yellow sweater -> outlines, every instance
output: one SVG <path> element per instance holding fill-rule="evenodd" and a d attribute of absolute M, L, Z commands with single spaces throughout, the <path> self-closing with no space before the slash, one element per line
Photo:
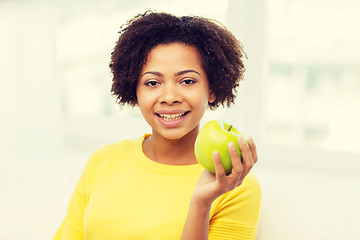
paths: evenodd
<path fill-rule="evenodd" d="M 67 214 L 62 224 L 56 234 L 53 240 L 113 240 L 117 239 L 164 240 L 180 239 L 183 227 L 188 212 L 190 200 L 198 179 L 203 169 L 199 164 L 180 166 L 167 165 L 156 163 L 145 156 L 142 150 L 142 143 L 146 135 L 138 139 L 125 141 L 108 145 L 97 150 L 90 158 L 77 184 L 76 189 L 70 201 Z M 253 174 L 249 173 L 242 185 L 216 199 L 212 205 L 210 215 L 209 239 L 254 239 L 259 212 L 261 197 L 260 187 L 256 178 Z"/>

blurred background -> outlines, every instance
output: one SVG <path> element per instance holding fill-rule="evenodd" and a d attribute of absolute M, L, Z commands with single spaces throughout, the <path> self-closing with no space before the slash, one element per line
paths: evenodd
<path fill-rule="evenodd" d="M 64 217 L 68 202 L 85 163 L 92 152 L 103 145 L 129 138 L 135 138 L 150 130 L 137 108 L 119 108 L 111 94 L 110 55 L 117 39 L 120 26 L 132 17 L 149 9 L 181 15 L 200 15 L 220 21 L 243 43 L 247 54 L 245 80 L 241 82 L 236 103 L 231 108 L 207 112 L 202 123 L 213 118 L 230 122 L 246 135 L 254 136 L 261 160 L 254 169 L 263 187 L 263 206 L 260 218 L 258 235 L 260 240 L 305 239 L 360 239 L 356 226 L 360 226 L 360 139 L 360 33 L 357 29 L 360 21 L 360 2 L 355 0 L 165 0 L 0 0 L 0 204 L 0 239 L 51 239 Z"/>

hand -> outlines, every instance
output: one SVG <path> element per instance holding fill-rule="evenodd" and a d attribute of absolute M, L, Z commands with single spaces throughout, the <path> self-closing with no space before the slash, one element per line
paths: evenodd
<path fill-rule="evenodd" d="M 244 138 L 240 137 L 238 140 L 239 147 L 240 147 L 243 159 L 243 162 L 241 162 L 240 157 L 237 152 L 235 148 L 233 143 L 229 143 L 228 148 L 232 163 L 232 170 L 230 174 L 226 175 L 223 167 L 221 161 L 219 153 L 216 150 L 213 154 L 213 158 L 215 169 L 215 174 L 205 169 L 201 175 L 198 182 L 193 194 L 192 203 L 199 204 L 204 207 L 209 208 L 211 204 L 216 198 L 242 184 L 244 179 L 258 159 L 255 143 L 250 136 L 248 140 L 249 146 L 246 142 Z"/>

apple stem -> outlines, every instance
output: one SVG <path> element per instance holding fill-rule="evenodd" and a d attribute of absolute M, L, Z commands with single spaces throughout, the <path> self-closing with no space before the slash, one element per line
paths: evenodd
<path fill-rule="evenodd" d="M 233 126 L 234 125 L 230 125 L 227 131 L 230 131 Z"/>

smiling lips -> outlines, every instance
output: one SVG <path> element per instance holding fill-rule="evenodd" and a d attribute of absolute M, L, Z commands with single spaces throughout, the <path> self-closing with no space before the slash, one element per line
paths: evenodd
<path fill-rule="evenodd" d="M 163 120 L 169 122 L 171 121 L 175 121 L 180 119 L 185 116 L 188 112 L 183 112 L 185 113 L 168 114 L 158 114 L 160 113 L 156 114 L 163 119 L 165 119 Z"/>
<path fill-rule="evenodd" d="M 157 114 L 166 121 L 175 121 L 180 119 L 186 114 L 184 113 L 181 113 L 177 114 Z"/>
<path fill-rule="evenodd" d="M 162 121 L 169 123 L 173 122 L 174 123 L 180 121 L 178 120 L 182 120 L 183 117 L 187 115 L 188 111 L 187 112 L 179 113 L 156 113 L 156 115 L 160 117 Z"/>

